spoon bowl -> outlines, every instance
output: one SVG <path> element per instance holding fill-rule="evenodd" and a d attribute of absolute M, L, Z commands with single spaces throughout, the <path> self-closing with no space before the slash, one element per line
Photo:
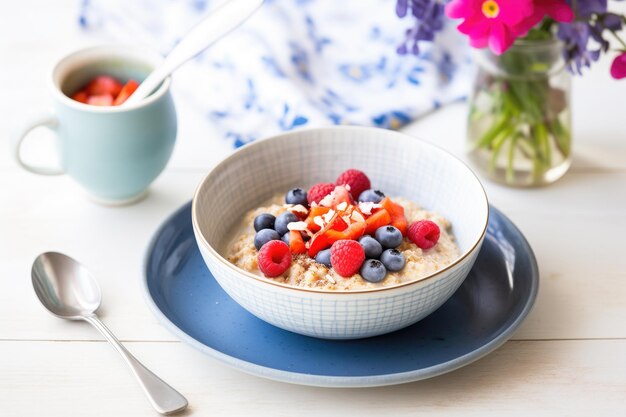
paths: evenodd
<path fill-rule="evenodd" d="M 41 302 L 51 314 L 61 318 L 73 320 L 81 320 L 86 316 L 95 314 L 101 303 L 101 293 L 98 283 L 90 272 L 81 264 L 72 258 L 57 252 L 47 252 L 38 256 L 33 263 L 32 272 L 32 281 L 35 292 Z"/>

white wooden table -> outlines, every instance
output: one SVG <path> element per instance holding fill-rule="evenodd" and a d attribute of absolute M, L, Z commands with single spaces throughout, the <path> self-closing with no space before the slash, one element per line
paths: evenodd
<path fill-rule="evenodd" d="M 5 146 L 0 153 L 0 416 L 68 416 L 155 415 L 128 370 L 110 346 L 89 325 L 58 320 L 45 312 L 34 296 L 30 280 L 30 266 L 35 256 L 45 250 L 59 250 L 80 259 L 99 279 L 103 292 L 102 318 L 137 357 L 188 397 L 191 406 L 186 415 L 241 416 L 399 415 L 513 415 L 626 415 L 626 106 L 626 83 L 609 80 L 607 59 L 574 84 L 575 163 L 569 173 L 555 185 L 543 189 L 515 190 L 484 182 L 491 202 L 504 211 L 525 233 L 537 255 L 541 273 L 540 293 L 534 310 L 510 342 L 480 361 L 442 377 L 404 385 L 370 389 L 322 389 L 273 382 L 236 371 L 176 340 L 158 324 L 143 301 L 139 283 L 142 256 L 150 236 L 166 216 L 189 199 L 203 173 L 230 151 L 211 131 L 198 129 L 193 114 L 178 103 L 180 126 L 178 142 L 171 162 L 143 202 L 126 208 L 107 208 L 90 203 L 71 180 L 65 177 L 45 178 L 29 174 L 15 167 Z M 78 33 L 75 22 L 77 1 L 32 1 L 7 3 L 0 14 L 0 138 L 7 143 L 13 129 L 33 111 L 46 108 L 45 76 L 47 66 L 64 51 L 93 42 Z M 464 103 L 444 109 L 405 130 L 462 156 L 465 107 Z M 45 143 L 30 152 L 42 160 Z"/>

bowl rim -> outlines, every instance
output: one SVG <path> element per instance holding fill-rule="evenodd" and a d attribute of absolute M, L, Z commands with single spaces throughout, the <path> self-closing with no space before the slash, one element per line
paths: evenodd
<path fill-rule="evenodd" d="M 392 130 L 365 126 L 329 126 L 325 127 L 305 128 L 263 138 L 247 144 L 238 149 L 212 167 L 199 183 L 193 195 L 191 209 L 193 230 L 197 240 L 201 242 L 212 256 L 232 270 L 263 284 L 273 285 L 280 288 L 311 293 L 334 295 L 339 294 L 356 294 L 373 293 L 393 290 L 423 283 L 426 281 L 441 277 L 446 272 L 456 267 L 469 257 L 483 241 L 487 228 L 490 214 L 487 194 L 480 180 L 467 164 L 449 152 L 438 146 L 404 133 Z M 230 262 L 208 243 L 198 224 L 197 212 L 198 208 L 198 195 L 212 173 L 237 155 L 251 148 L 261 146 L 268 141 L 309 132 L 336 131 L 339 130 L 375 130 L 402 136 L 421 142 L 428 147 L 447 156 L 456 163 L 462 165 L 477 182 L 484 198 L 486 215 L 483 227 L 479 237 L 474 242 L 469 249 L 464 252 L 453 262 L 440 270 L 421 278 L 389 286 L 357 290 L 323 290 L 314 288 L 300 287 L 273 281 L 240 268 Z"/>

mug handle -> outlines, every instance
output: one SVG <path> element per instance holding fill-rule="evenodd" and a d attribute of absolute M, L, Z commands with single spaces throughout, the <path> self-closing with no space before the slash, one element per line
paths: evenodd
<path fill-rule="evenodd" d="M 64 174 L 64 170 L 62 168 L 52 167 L 44 167 L 32 165 L 25 162 L 21 157 L 21 145 L 31 131 L 38 127 L 46 127 L 54 132 L 57 125 L 58 125 L 58 121 L 56 117 L 48 114 L 49 115 L 40 116 L 35 119 L 26 125 L 16 137 L 13 146 L 13 154 L 16 161 L 21 167 L 30 172 L 41 175 L 60 175 Z"/>

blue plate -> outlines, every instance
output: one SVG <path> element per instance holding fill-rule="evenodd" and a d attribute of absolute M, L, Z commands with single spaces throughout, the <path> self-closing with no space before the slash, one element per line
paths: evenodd
<path fill-rule="evenodd" d="M 498 210 L 491 206 L 489 224 L 484 244 L 472 271 L 457 292 L 438 310 L 420 322 L 397 332 L 371 338 L 347 341 L 323 340 L 300 335 L 277 328 L 253 316 L 232 300 L 221 288 L 204 264 L 195 242 L 192 228 L 190 202 L 172 215 L 157 231 L 147 250 L 143 282 L 149 306 L 164 326 L 180 339 L 207 354 L 243 371 L 256 375 L 286 382 L 318 386 L 357 387 L 388 385 L 415 381 L 448 372 L 475 361 L 503 344 L 519 326 L 532 308 L 538 289 L 538 271 L 534 254 L 520 231 Z"/>

